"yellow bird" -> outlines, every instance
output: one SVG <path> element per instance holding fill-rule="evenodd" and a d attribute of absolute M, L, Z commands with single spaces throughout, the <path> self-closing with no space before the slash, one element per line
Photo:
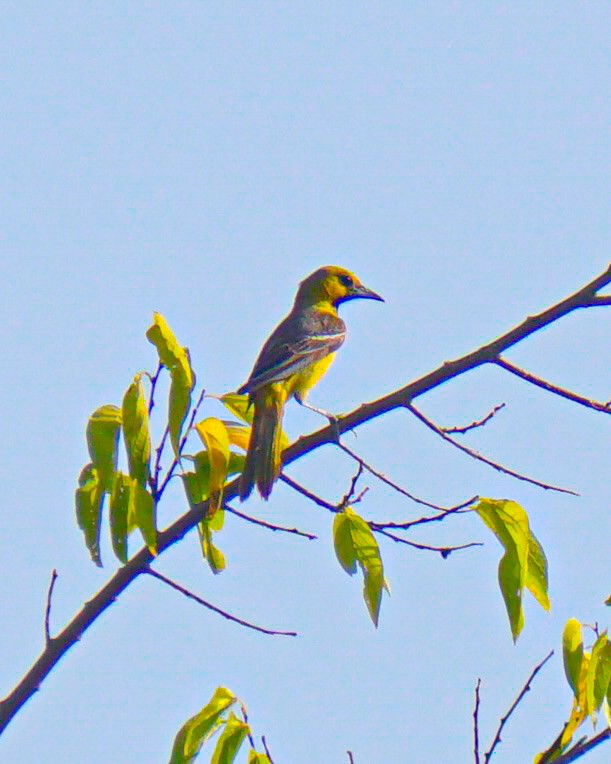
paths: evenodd
<path fill-rule="evenodd" d="M 381 296 L 362 285 L 358 278 L 349 271 L 337 266 L 325 266 L 317 270 L 301 282 L 291 312 L 275 329 L 264 345 L 247 382 L 237 392 L 241 394 L 248 393 L 250 403 L 254 404 L 254 417 L 249 445 L 240 482 L 240 497 L 242 501 L 249 496 L 255 484 L 264 500 L 268 498 L 281 470 L 280 434 L 285 403 L 292 397 L 306 407 L 319 411 L 305 402 L 306 394 L 324 375 L 345 338 L 346 328 L 336 309 L 340 304 L 352 299 L 363 298 L 384 301 Z"/>

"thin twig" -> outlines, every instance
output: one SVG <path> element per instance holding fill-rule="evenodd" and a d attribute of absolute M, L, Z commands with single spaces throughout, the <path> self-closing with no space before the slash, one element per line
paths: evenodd
<path fill-rule="evenodd" d="M 154 397 L 158 380 L 161 372 L 164 367 L 160 361 L 154 375 L 150 377 L 151 385 L 150 395 L 149 398 L 148 413 L 150 417 L 150 415 L 155 405 Z"/>
<path fill-rule="evenodd" d="M 318 538 L 316 535 L 302 531 L 296 528 L 291 528 L 273 524 L 246 514 L 226 504 L 224 506 L 226 511 L 248 522 L 265 528 L 269 530 L 291 534 L 303 537 L 311 540 L 315 540 Z"/>
<path fill-rule="evenodd" d="M 251 749 L 255 750 L 255 743 L 250 729 L 247 709 L 243 702 L 239 701 L 241 711 L 244 723 L 248 726 L 249 730 L 248 733 L 248 737 Z"/>
<path fill-rule="evenodd" d="M 355 764 L 355 761 L 352 753 L 349 749 L 347 752 L 347 754 L 349 758 L 349 764 Z"/>
<path fill-rule="evenodd" d="M 156 494 L 156 500 L 158 501 L 161 497 L 170 480 L 173 478 L 174 471 L 180 462 L 181 456 L 189 434 L 192 429 L 199 409 L 205 396 L 205 389 L 202 389 L 195 405 L 192 410 L 188 425 L 179 443 L 178 453 L 176 455 L 159 489 Z"/>
<path fill-rule="evenodd" d="M 608 403 L 603 403 L 593 400 L 584 397 L 571 391 L 553 384 L 513 364 L 500 356 L 494 363 L 518 377 L 546 391 L 557 395 L 591 409 L 607 414 L 611 414 L 611 408 Z"/>
<path fill-rule="evenodd" d="M 58 576 L 57 570 L 53 568 L 47 594 L 45 613 L 45 642 L 48 646 L 52 639 L 50 631 L 50 620 L 52 604 L 52 598 L 54 589 Z"/>
<path fill-rule="evenodd" d="M 499 411 L 507 406 L 504 402 L 497 405 L 487 414 L 483 418 L 474 421 L 470 424 L 462 427 L 444 427 L 440 428 L 445 434 L 464 434 L 474 429 L 485 426 Z"/>
<path fill-rule="evenodd" d="M 291 631 L 283 631 L 267 629 L 239 618 L 215 606 L 163 575 L 152 569 L 148 566 L 143 572 L 161 581 L 190 599 L 218 614 L 224 618 L 250 629 L 269 635 L 278 635 L 295 637 L 298 633 Z"/>
<path fill-rule="evenodd" d="M 262 743 L 265 753 L 268 758 L 270 762 L 270 764 L 274 764 L 271 754 L 268 747 L 266 739 L 264 735 L 261 736 Z"/>
<path fill-rule="evenodd" d="M 378 527 L 382 528 L 406 530 L 414 526 L 440 521 L 450 515 L 467 513 L 472 511 L 471 505 L 479 500 L 479 496 L 474 496 L 460 504 L 443 511 L 435 515 L 422 517 L 412 521 L 398 522 L 388 522 L 378 523 Z"/>
<path fill-rule="evenodd" d="M 475 690 L 475 702 L 473 716 L 474 747 L 474 760 L 475 764 L 480 764 L 479 734 L 479 719 L 480 697 L 481 678 L 478 678 Z"/>
<path fill-rule="evenodd" d="M 531 689 L 530 685 L 536 676 L 543 667 L 551 658 L 554 654 L 553 649 L 533 670 L 514 702 L 512 704 L 505 716 L 501 717 L 499 725 L 492 743 L 489 749 L 484 755 L 484 764 L 488 764 L 496 748 L 501 743 L 501 734 L 505 725 L 515 710 L 526 694 Z"/>
<path fill-rule="evenodd" d="M 404 407 L 408 410 L 430 429 L 456 448 L 467 454 L 473 458 L 486 464 L 498 471 L 513 477 L 521 481 L 527 482 L 544 489 L 576 496 L 578 495 L 575 491 L 555 486 L 526 476 L 489 459 L 476 451 L 456 441 L 440 429 L 436 424 L 417 409 L 411 403 L 407 403 Z"/>
<path fill-rule="evenodd" d="M 157 498 L 158 496 L 157 487 L 159 483 L 159 477 L 161 470 L 161 459 L 169 433 L 169 424 L 165 429 L 158 447 L 155 452 L 155 458 L 151 481 L 151 488 L 153 495 Z"/>
<path fill-rule="evenodd" d="M 329 511 L 336 513 L 341 511 L 337 505 L 334 505 L 315 494 L 284 473 L 282 473 L 280 479 L 285 483 L 317 505 Z"/>
<path fill-rule="evenodd" d="M 611 305 L 611 295 L 595 295 L 582 307 L 588 307 L 607 306 Z"/>
<path fill-rule="evenodd" d="M 451 553 L 457 551 L 473 547 L 484 546 L 482 542 L 471 542 L 462 545 L 439 547 L 422 544 L 408 540 L 391 533 L 385 529 L 377 527 L 376 523 L 371 521 L 367 523 L 373 532 L 380 534 L 398 543 L 404 544 L 420 551 L 430 551 L 440 554 L 443 559 L 447 559 Z"/>
<path fill-rule="evenodd" d="M 365 469 L 384 483 L 417 504 L 424 506 L 443 512 L 448 511 L 448 509 L 419 498 L 412 494 L 402 487 L 390 479 L 384 474 L 367 462 L 360 456 L 350 448 L 343 443 L 337 442 L 338 447 L 347 454 Z"/>
<path fill-rule="evenodd" d="M 338 505 L 338 508 L 345 509 L 349 505 L 351 501 L 355 496 L 356 490 L 356 486 L 359 480 L 362 475 L 364 469 L 364 465 L 362 463 L 358 463 L 358 468 L 351 480 L 350 486 Z"/>

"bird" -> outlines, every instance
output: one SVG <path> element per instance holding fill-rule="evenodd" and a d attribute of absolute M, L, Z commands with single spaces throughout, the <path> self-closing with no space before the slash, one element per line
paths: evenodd
<path fill-rule="evenodd" d="M 255 484 L 262 499 L 268 499 L 281 470 L 281 428 L 285 404 L 292 398 L 305 407 L 329 417 L 327 413 L 307 403 L 306 398 L 309 391 L 325 374 L 346 337 L 346 326 L 338 314 L 338 308 L 342 303 L 355 299 L 369 299 L 385 302 L 380 295 L 364 286 L 353 273 L 339 266 L 323 266 L 307 276 L 299 285 L 292 310 L 275 329 L 262 347 L 249 378 L 238 390 L 238 394 L 249 394 L 248 404 L 255 406 L 250 438 L 239 486 L 240 500 L 247 500 Z"/>

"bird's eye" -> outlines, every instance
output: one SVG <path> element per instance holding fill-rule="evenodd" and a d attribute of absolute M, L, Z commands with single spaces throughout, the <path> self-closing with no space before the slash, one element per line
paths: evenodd
<path fill-rule="evenodd" d="M 341 275 L 339 278 L 341 284 L 348 288 L 354 286 L 354 281 L 352 277 L 348 275 Z"/>

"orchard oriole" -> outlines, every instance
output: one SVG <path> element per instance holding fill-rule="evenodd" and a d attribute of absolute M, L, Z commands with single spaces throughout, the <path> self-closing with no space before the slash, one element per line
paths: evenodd
<path fill-rule="evenodd" d="M 338 315 L 337 308 L 342 303 L 359 297 L 383 301 L 379 295 L 361 284 L 358 278 L 348 270 L 335 266 L 325 266 L 317 270 L 301 282 L 291 312 L 276 328 L 263 346 L 250 376 L 237 393 L 249 395 L 249 402 L 254 405 L 254 415 L 249 446 L 240 482 L 240 497 L 243 501 L 249 496 L 255 484 L 264 500 L 268 498 L 281 470 L 280 433 L 285 403 L 293 396 L 303 406 L 308 392 L 326 372 L 346 335 L 345 323 Z"/>

